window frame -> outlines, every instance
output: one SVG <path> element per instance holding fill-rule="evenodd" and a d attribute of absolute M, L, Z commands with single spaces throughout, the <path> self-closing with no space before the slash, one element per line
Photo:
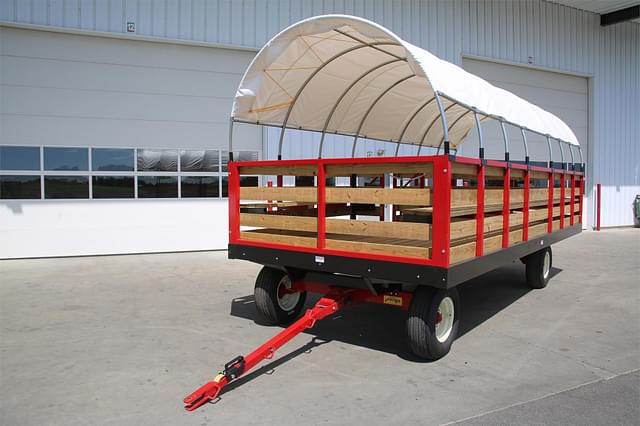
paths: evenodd
<path fill-rule="evenodd" d="M 40 176 L 40 199 L 2 199 L 0 203 L 15 200 L 23 202 L 43 201 L 48 202 L 58 202 L 67 200 L 75 202 L 90 201 L 100 201 L 159 200 L 223 200 L 229 197 L 223 195 L 223 182 L 228 179 L 228 170 L 223 172 L 223 157 L 225 153 L 228 162 L 229 154 L 227 149 L 194 147 L 162 147 L 100 146 L 56 145 L 38 145 L 1 143 L 0 146 L 15 147 L 28 147 L 39 148 L 39 170 L 20 170 L 0 169 L 0 174 L 13 175 Z M 87 158 L 88 170 L 84 171 L 58 170 L 44 170 L 44 152 L 45 148 L 62 148 L 87 149 Z M 45 198 L 45 176 L 80 176 L 87 177 L 89 183 L 88 198 Z M 93 170 L 92 154 L 94 149 L 125 149 L 134 151 L 134 158 L 133 171 L 103 171 Z M 120 176 L 133 177 L 134 192 L 132 198 L 93 198 L 93 176 Z M 178 190 L 178 197 L 158 198 L 140 198 L 138 192 L 138 176 L 171 176 L 177 178 Z M 177 150 L 177 171 L 138 171 L 138 150 Z M 218 171 L 200 172 L 182 171 L 181 151 L 209 151 L 218 151 Z M 182 197 L 182 177 L 218 177 L 218 197 Z M 254 152 L 259 160 L 262 156 L 262 150 L 234 150 L 234 153 L 245 152 Z M 259 185 L 262 179 L 258 178 Z"/>

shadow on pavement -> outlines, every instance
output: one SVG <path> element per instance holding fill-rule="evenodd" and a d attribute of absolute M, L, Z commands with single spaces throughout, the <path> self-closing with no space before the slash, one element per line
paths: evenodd
<path fill-rule="evenodd" d="M 414 356 L 406 345 L 404 335 L 404 324 L 406 313 L 399 309 L 384 305 L 362 304 L 339 312 L 319 322 L 311 329 L 305 330 L 306 334 L 313 336 L 325 343 L 332 340 L 394 354 L 403 359 L 415 362 L 427 362 Z M 524 265 L 518 262 L 492 271 L 458 286 L 462 305 L 461 320 L 458 339 L 468 333 L 533 290 L 526 285 Z M 264 327 L 256 310 L 253 294 L 232 300 L 230 315 L 251 320 Z M 247 376 L 249 377 L 274 368 L 274 363 L 280 364 L 309 349 L 310 343 Z M 308 295 L 306 306 L 311 307 L 318 300 L 319 295 Z M 552 278 L 563 270 L 552 267 Z M 274 335 L 283 328 L 274 326 Z"/>

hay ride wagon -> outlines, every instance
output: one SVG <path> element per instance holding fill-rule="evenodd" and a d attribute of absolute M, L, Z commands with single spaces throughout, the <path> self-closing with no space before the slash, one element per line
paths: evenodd
<path fill-rule="evenodd" d="M 406 333 L 409 349 L 419 357 L 434 360 L 446 356 L 457 334 L 461 311 L 456 285 L 515 260 L 525 262 L 527 283 L 535 289 L 547 286 L 552 263 L 551 244 L 581 232 L 584 186 L 582 154 L 574 133 L 558 117 L 406 42 L 377 24 L 355 17 L 331 15 L 308 19 L 292 26 L 275 36 L 258 54 L 243 76 L 233 105 L 228 150 L 233 153 L 233 123 L 280 127 L 276 161 L 229 162 L 229 258 L 252 261 L 264 265 L 255 282 L 255 304 L 262 317 L 271 324 L 290 325 L 251 354 L 232 359 L 217 377 L 184 399 L 188 411 L 216 398 L 222 388 L 266 358 L 270 358 L 279 347 L 321 319 L 349 305 L 366 302 L 391 305 L 407 311 Z M 281 159 L 287 129 L 316 132 L 317 158 L 295 160 Z M 502 159 L 486 159 L 483 122 L 494 120 L 501 131 Z M 361 145 L 373 140 L 384 141 L 390 156 L 357 157 Z M 335 144 L 347 144 L 348 158 L 324 158 L 327 134 Z M 533 139 L 545 141 L 548 158 L 534 162 L 528 156 Z M 478 155 L 459 155 L 461 143 L 473 133 Z M 308 292 L 323 295 L 299 320 Z M 510 146 L 523 146 L 523 159 L 510 159 Z M 553 162 L 552 144 L 560 151 L 560 162 Z M 574 149 L 579 153 L 579 162 L 574 161 Z"/>

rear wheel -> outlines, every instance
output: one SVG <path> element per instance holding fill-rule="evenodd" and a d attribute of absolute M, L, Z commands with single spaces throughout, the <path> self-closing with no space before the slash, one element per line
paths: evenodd
<path fill-rule="evenodd" d="M 529 256 L 525 262 L 527 284 L 534 289 L 541 289 L 547 286 L 550 276 L 552 264 L 552 254 L 551 247 L 547 247 Z"/>
<path fill-rule="evenodd" d="M 460 317 L 460 305 L 458 292 L 455 288 L 446 290 L 427 287 L 419 287 L 414 294 L 406 322 L 406 331 L 409 347 L 414 354 L 422 358 L 430 360 L 436 360 L 446 355 L 449 351 L 453 342 L 457 336 Z"/>
<path fill-rule="evenodd" d="M 306 298 L 306 292 L 297 292 L 291 291 L 292 284 L 288 275 L 282 271 L 264 266 L 257 277 L 254 290 L 254 294 L 256 305 L 258 311 L 266 322 L 271 325 L 282 325 L 290 323 L 297 317 L 304 306 Z"/>

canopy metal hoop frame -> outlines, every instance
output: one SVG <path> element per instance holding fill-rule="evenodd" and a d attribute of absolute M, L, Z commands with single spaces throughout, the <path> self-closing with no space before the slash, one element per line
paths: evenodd
<path fill-rule="evenodd" d="M 369 107 L 365 113 L 356 131 L 352 147 L 352 157 L 356 156 L 355 155 L 356 146 L 360 133 L 360 132 L 369 115 L 379 101 L 388 93 L 400 84 L 416 76 L 413 72 L 412 74 L 404 77 L 400 79 L 395 82 L 381 93 L 380 94 Z"/>
<path fill-rule="evenodd" d="M 335 28 L 334 27 L 333 31 L 352 39 L 353 40 L 363 44 L 371 44 L 361 39 L 343 31 Z M 382 53 L 389 55 L 398 59 L 402 59 L 406 61 L 406 58 L 404 58 L 391 52 L 385 51 L 385 50 L 375 46 L 372 46 L 374 49 Z M 398 44 L 394 44 L 399 46 L 401 46 Z"/>
<path fill-rule="evenodd" d="M 230 117 L 229 124 L 229 133 L 228 137 L 229 137 L 228 143 L 229 149 L 229 161 L 233 161 L 233 133 L 234 121 L 233 117 Z"/>
<path fill-rule="evenodd" d="M 529 132 L 545 137 L 550 137 L 550 135 L 537 131 L 522 126 L 505 119 L 506 118 L 491 114 L 490 114 L 478 109 L 478 111 L 478 113 L 488 118 L 491 118 L 497 120 L 501 120 L 505 123 L 515 127 L 519 129 L 524 129 Z M 457 100 L 443 93 L 438 92 L 441 97 L 458 104 L 469 109 L 477 109 L 477 108 L 463 102 Z M 554 138 L 560 140 L 562 139 Z"/>
<path fill-rule="evenodd" d="M 327 118 L 323 127 L 320 143 L 319 152 L 319 158 L 323 157 L 322 156 L 323 148 L 326 131 L 337 108 L 345 97 L 356 84 L 369 75 L 373 72 L 388 65 L 404 61 L 406 62 L 406 59 L 392 59 L 392 60 L 384 62 L 370 69 L 362 74 L 357 78 L 345 89 L 332 108 Z"/>
<path fill-rule="evenodd" d="M 282 145 L 287 124 L 292 111 L 299 97 L 311 80 L 325 67 L 337 59 L 347 54 L 360 49 L 369 47 L 373 48 L 380 45 L 400 45 L 398 43 L 381 41 L 382 42 L 374 42 L 353 46 L 336 54 L 323 63 L 313 71 L 311 75 L 306 79 L 296 93 L 288 108 L 282 126 L 278 146 L 278 159 L 281 159 L 282 149 Z"/>
<path fill-rule="evenodd" d="M 583 158 L 582 150 L 581 146 L 578 145 L 578 151 L 580 158 L 580 162 L 582 169 L 581 171 L 584 171 L 584 168 L 585 164 Z"/>
<path fill-rule="evenodd" d="M 346 42 L 347 46 L 335 45 L 342 50 L 328 59 L 318 64 L 315 69 L 311 69 L 311 73 L 299 87 L 284 111 L 284 119 L 277 119 L 271 124 L 260 120 L 259 116 L 255 119 L 248 115 L 245 120 L 240 112 L 236 112 L 235 101 L 234 108 L 229 124 L 229 152 L 230 160 L 234 161 L 233 144 L 234 122 L 246 123 L 279 128 L 278 159 L 282 158 L 284 138 L 287 129 L 307 130 L 321 133 L 318 157 L 322 158 L 324 143 L 327 133 L 337 134 L 354 137 L 352 151 L 354 157 L 359 137 L 396 144 L 395 151 L 395 156 L 399 156 L 400 144 L 415 144 L 410 141 L 402 141 L 406 134 L 419 115 L 435 100 L 439 111 L 443 133 L 440 143 L 437 147 L 438 154 L 444 144 L 445 155 L 451 152 L 459 153 L 459 149 L 451 147 L 449 139 L 451 130 L 463 124 L 467 128 L 472 128 L 471 123 L 462 121 L 469 113 L 473 113 L 479 139 L 478 157 L 485 158 L 485 142 L 481 127 L 484 118 L 493 118 L 500 123 L 504 144 L 504 151 L 505 161 L 509 162 L 510 150 L 510 143 L 505 124 L 509 124 L 521 130 L 525 151 L 525 162 L 529 164 L 529 154 L 526 130 L 546 138 L 549 151 L 549 167 L 554 167 L 551 139 L 558 140 L 562 170 L 569 165 L 564 162 L 570 160 L 574 169 L 577 159 L 574 155 L 572 144 L 577 146 L 582 169 L 584 170 L 584 160 L 581 147 L 572 132 L 559 129 L 557 135 L 554 129 L 547 130 L 545 125 L 532 124 L 533 129 L 524 122 L 517 124 L 509 119 L 507 115 L 498 113 L 498 109 L 492 113 L 482 111 L 495 109 L 481 99 L 475 99 L 471 95 L 469 104 L 455 99 L 455 89 L 449 96 L 437 87 L 426 86 L 432 90 L 433 97 L 421 103 L 416 102 L 399 129 L 391 125 L 381 133 L 382 138 L 368 137 L 360 133 L 365 126 L 369 116 L 375 107 L 381 105 L 381 99 L 395 87 L 401 83 L 413 77 L 426 78 L 429 84 L 428 72 L 421 60 L 407 43 L 395 37 L 373 40 L 366 38 L 367 32 L 359 33 L 356 27 L 350 27 L 347 22 L 344 27 L 340 25 L 329 30 L 344 37 L 342 40 L 334 39 L 339 41 Z M 300 108 L 299 101 L 303 93 L 310 90 L 310 83 L 319 77 L 320 72 L 340 57 L 363 48 L 370 48 L 377 62 L 385 59 L 374 55 L 378 52 L 391 58 L 375 66 L 358 76 L 349 77 L 356 80 L 348 81 L 348 85 L 332 105 L 327 102 L 331 109 L 323 124 L 322 131 L 309 128 L 312 124 L 306 125 L 303 120 L 295 125 L 289 125 L 288 121 L 292 118 L 294 109 Z M 424 73 L 419 72 L 410 67 L 413 74 L 395 82 L 392 86 L 384 90 L 368 108 L 366 113 L 358 125 L 359 130 L 353 133 L 348 129 L 342 129 L 328 130 L 342 102 L 355 86 L 373 72 L 383 67 L 394 63 L 403 62 L 407 63 L 413 56 L 422 68 Z M 420 139 L 417 153 L 420 154 L 437 119 L 435 116 Z M 453 113 L 449 118 L 446 114 L 455 104 L 468 109 L 456 117 Z M 563 143 L 569 145 L 569 157 L 565 156 Z M 469 130 L 460 138 L 456 136 L 456 141 L 466 139 L 469 135 Z M 520 118 L 515 114 L 511 119 L 520 122 Z M 351 29 L 356 28 L 354 35 L 344 29 Z M 399 130 L 399 136 L 396 141 L 394 133 Z M 453 103 L 445 106 L 443 99 Z M 391 46 L 391 51 L 382 48 L 385 46 Z M 313 86 L 313 90 L 323 90 L 320 88 Z M 398 46 L 404 49 L 395 51 Z M 431 64 L 428 59 L 423 58 L 427 63 Z M 474 107 L 475 104 L 486 107 Z M 306 34 L 301 32 L 298 36 Z M 364 38 L 359 37 L 362 33 Z"/>
<path fill-rule="evenodd" d="M 573 152 L 571 144 L 568 144 L 569 151 L 571 159 L 571 170 L 574 170 L 575 166 L 575 161 Z"/>
<path fill-rule="evenodd" d="M 528 143 L 525 131 L 525 128 L 521 127 L 520 128 L 522 137 L 525 153 L 525 163 L 528 164 L 529 164 L 529 156 Z"/>
<path fill-rule="evenodd" d="M 483 160 L 484 158 L 484 143 L 482 130 L 479 117 L 477 110 L 473 111 L 477 130 L 479 143 L 479 149 L 478 154 L 480 159 Z"/>
<path fill-rule="evenodd" d="M 446 111 L 443 107 L 443 104 L 440 96 L 440 92 L 436 91 L 435 94 L 436 100 L 440 113 L 442 124 L 443 131 L 444 149 L 445 154 L 448 155 L 449 153 L 449 142 L 448 127 L 447 122 Z M 451 106 L 458 104 L 456 101 L 451 101 L 453 102 Z M 423 140 L 420 144 L 422 145 Z"/>
<path fill-rule="evenodd" d="M 432 102 L 437 98 L 434 95 L 433 97 L 416 109 L 407 122 L 403 127 L 401 132 L 398 138 L 395 154 L 395 156 L 398 156 L 400 147 L 402 143 L 402 139 L 406 131 L 416 116 L 425 108 Z"/>
<path fill-rule="evenodd" d="M 435 124 L 442 116 L 446 117 L 446 112 L 451 108 L 456 105 L 456 103 L 452 103 L 452 104 L 445 108 L 441 114 L 433 119 L 422 136 L 421 139 L 418 150 L 417 155 L 420 155 L 420 153 L 427 135 L 431 129 Z M 438 147 L 438 154 L 440 149 L 440 148 L 445 141 L 445 137 L 443 133 L 443 137 Z M 446 138 L 448 143 L 448 132 Z M 446 118 L 445 120 L 445 126 L 446 124 Z"/>
<path fill-rule="evenodd" d="M 509 145 L 508 135 L 506 131 L 504 118 L 499 120 L 504 142 L 504 158 L 506 162 L 509 162 L 510 158 Z"/>
<path fill-rule="evenodd" d="M 461 115 L 454 120 L 450 126 L 449 125 L 448 131 L 451 132 L 451 131 L 457 123 L 461 121 L 461 119 L 465 117 L 468 113 L 473 112 L 472 110 L 465 110 Z M 443 145 L 442 144 L 444 141 L 444 135 L 443 137 L 439 145 Z M 458 152 L 458 150 L 456 147 L 455 151 Z"/>

